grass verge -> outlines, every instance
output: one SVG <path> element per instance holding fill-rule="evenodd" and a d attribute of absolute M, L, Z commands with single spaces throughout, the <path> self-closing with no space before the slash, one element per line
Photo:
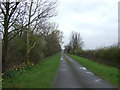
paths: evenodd
<path fill-rule="evenodd" d="M 97 62 L 95 62 L 91 60 L 87 59 L 77 56 L 69 54 L 66 54 L 69 56 L 73 59 L 75 60 L 82 65 L 92 72 L 96 75 L 101 77 L 102 78 L 106 80 L 115 86 L 120 88 L 120 83 L 118 79 L 120 78 L 119 74 L 120 72 L 120 70 L 116 69 L 118 68 L 113 67 L 103 64 L 101 64 Z"/>
<path fill-rule="evenodd" d="M 56 73 L 58 66 L 59 66 L 60 54 L 56 54 L 56 55 L 46 58 L 45 60 L 32 68 L 32 69 L 25 72 L 17 75 L 14 77 L 10 79 L 7 79 L 3 80 L 3 88 L 51 88 L 51 85 Z"/>

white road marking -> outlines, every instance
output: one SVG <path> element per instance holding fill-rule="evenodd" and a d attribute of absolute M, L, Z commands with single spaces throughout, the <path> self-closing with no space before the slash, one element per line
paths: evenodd
<path fill-rule="evenodd" d="M 63 60 L 63 58 L 60 59 Z"/>

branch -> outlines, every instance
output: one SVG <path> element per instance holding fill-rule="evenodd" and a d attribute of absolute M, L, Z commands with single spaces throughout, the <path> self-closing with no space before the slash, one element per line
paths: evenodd
<path fill-rule="evenodd" d="M 1 29 L 0 31 L 3 35 L 4 33 Z"/>
<path fill-rule="evenodd" d="M 12 25 L 13 27 L 13 23 L 14 25 L 20 13 L 18 13 L 15 19 L 15 21 L 14 19 L 12 23 L 11 21 L 11 25 L 7 28 L 9 29 Z"/>
<path fill-rule="evenodd" d="M 1 9 L 3 14 L 5 15 L 5 13 L 2 7 L 1 6 L 1 2 L 0 5 L 0 9 Z"/>
<path fill-rule="evenodd" d="M 35 15 L 33 14 L 35 14 L 38 7 L 39 7 L 38 4 L 38 0 L 37 0 L 37 4 L 35 9 L 33 13 L 32 15 L 31 13 L 31 17 Z"/>
<path fill-rule="evenodd" d="M 25 26 L 28 26 L 35 21 L 46 17 L 46 18 L 49 18 L 52 17 L 53 15 L 49 15 L 52 9 L 53 10 L 54 7 L 51 7 L 51 5 L 54 5 L 55 3 L 51 4 L 48 5 L 48 7 L 44 9 L 43 7 L 41 13 L 40 10 L 38 10 L 39 11 L 38 15 L 36 16 L 27 24 Z M 49 15 L 49 16 L 48 16 Z"/>
<path fill-rule="evenodd" d="M 10 38 L 7 40 L 9 41 L 13 39 L 13 38 L 19 34 L 19 32 L 23 31 L 21 30 L 19 31 Z M 9 34 L 10 34 L 10 33 L 9 32 Z"/>
<path fill-rule="evenodd" d="M 7 33 L 10 34 L 13 32 L 17 31 L 18 29 L 15 29 Z M 19 30 L 20 30 L 21 29 L 19 29 Z"/>
<path fill-rule="evenodd" d="M 37 25 L 37 20 L 34 27 L 32 30 L 34 31 L 36 29 Z"/>
<path fill-rule="evenodd" d="M 8 21 L 10 20 L 10 19 L 17 7 L 20 2 L 16 2 L 16 4 L 14 8 L 13 7 L 9 16 Z"/>
<path fill-rule="evenodd" d="M 36 43 L 35 41 L 33 45 L 33 46 L 29 49 L 27 53 L 29 54 L 30 51 L 35 47 Z"/>
<path fill-rule="evenodd" d="M 4 25 L 1 20 L 0 22 L 4 27 Z"/>

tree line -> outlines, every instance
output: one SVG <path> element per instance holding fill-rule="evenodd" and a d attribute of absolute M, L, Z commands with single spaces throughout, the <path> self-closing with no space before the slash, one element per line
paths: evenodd
<path fill-rule="evenodd" d="M 83 50 L 83 45 L 82 36 L 81 38 L 80 33 L 76 32 L 72 32 L 71 34 L 69 43 L 66 45 L 65 44 L 65 48 L 64 51 L 68 53 L 77 55 L 82 57 L 87 58 L 91 60 L 92 60 L 102 63 L 110 65 L 115 67 L 120 68 L 119 63 L 120 65 L 119 58 L 120 54 L 119 52 L 120 50 L 119 45 L 114 45 L 106 47 L 104 47 L 92 50 Z"/>
<path fill-rule="evenodd" d="M 9 68 L 22 63 L 23 62 L 25 62 L 26 63 L 31 61 L 32 62 L 36 63 L 43 59 L 44 58 L 52 55 L 61 51 L 61 44 L 63 33 L 59 30 L 58 29 L 58 25 L 55 23 L 50 21 L 50 18 L 55 17 L 57 13 L 56 14 L 57 1 L 41 0 L 37 0 L 34 2 L 26 2 L 28 1 L 22 2 L 1 2 L 0 5 L 0 31 L 2 34 L 2 61 L 3 71 L 7 70 Z"/>
<path fill-rule="evenodd" d="M 76 32 L 72 32 L 71 34 L 69 43 L 66 45 L 65 46 L 65 50 L 64 51 L 69 53 L 76 54 L 82 50 L 83 44 L 82 37 L 81 39 L 80 33 Z"/>

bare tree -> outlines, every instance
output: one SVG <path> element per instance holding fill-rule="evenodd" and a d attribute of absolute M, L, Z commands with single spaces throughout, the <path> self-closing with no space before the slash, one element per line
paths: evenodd
<path fill-rule="evenodd" d="M 54 1 L 49 2 L 48 0 L 44 1 L 40 0 L 41 1 L 37 0 L 37 2 L 30 2 L 30 5 L 28 2 L 28 13 L 27 11 L 28 15 L 28 21 L 27 19 L 28 22 L 25 26 L 29 27 L 27 29 L 27 51 L 26 58 L 27 56 L 27 61 L 29 61 L 29 53 L 32 48 L 34 48 L 34 47 L 36 43 L 35 41 L 34 43 L 31 47 L 29 44 L 30 43 L 29 40 L 31 30 L 30 32 L 31 29 L 32 31 L 36 30 L 37 27 L 46 21 L 48 21 L 46 20 L 56 15 L 54 11 L 55 11 L 56 4 L 55 6 L 56 2 L 57 1 L 53 2 Z M 42 28 L 44 28 L 43 26 Z"/>
<path fill-rule="evenodd" d="M 83 41 L 82 43 L 82 38 L 80 37 L 80 33 L 74 32 L 72 32 L 71 39 L 71 43 L 74 51 L 75 50 L 82 49 Z"/>
<path fill-rule="evenodd" d="M 6 58 L 8 46 L 8 42 L 12 39 L 17 35 L 20 33 L 22 34 L 23 31 L 27 32 L 27 52 L 26 56 L 27 54 L 27 59 L 29 58 L 29 54 L 30 50 L 34 47 L 36 42 L 31 46 L 29 45 L 30 41 L 29 43 L 29 39 L 31 32 L 32 32 L 36 31 L 37 27 L 42 23 L 46 21 L 50 18 L 56 15 L 55 10 L 56 5 L 57 1 L 53 2 L 54 1 L 42 0 L 38 0 L 35 2 L 24 2 L 26 3 L 18 2 L 6 2 L 0 3 L 0 23 L 1 27 L 0 28 L 0 32 L 4 33 L 3 34 L 3 48 L 2 52 L 3 50 L 2 56 L 3 64 L 6 60 Z M 24 30 L 25 29 L 27 30 Z"/>
<path fill-rule="evenodd" d="M 65 46 L 65 51 L 67 51 L 69 53 L 76 53 L 80 50 L 82 50 L 83 44 L 81 36 L 80 38 L 80 33 L 76 32 L 72 32 L 71 37 L 70 35 L 71 38 L 69 44 Z"/>
<path fill-rule="evenodd" d="M 20 8 L 20 4 L 19 6 L 20 2 L 6 2 L 4 3 L 0 3 L 0 26 L 1 24 L 0 32 L 4 33 L 3 34 L 3 48 L 2 52 L 3 50 L 2 57 L 3 63 L 4 63 L 6 59 L 8 44 L 9 39 L 10 41 L 9 35 L 14 31 L 16 30 L 12 30 L 12 27 L 15 22 L 16 22 L 16 18 L 19 17 L 20 13 L 20 9 L 17 8 Z"/>

